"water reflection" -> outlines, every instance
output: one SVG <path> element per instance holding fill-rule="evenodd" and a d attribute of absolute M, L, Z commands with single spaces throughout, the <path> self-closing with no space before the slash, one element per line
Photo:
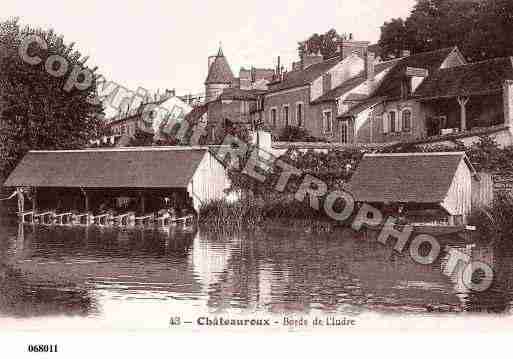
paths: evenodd
<path fill-rule="evenodd" d="M 0 316 L 77 315 L 115 320 L 128 302 L 124 316 L 148 315 L 158 317 L 175 310 L 181 311 L 191 308 L 201 312 L 231 311 L 285 313 L 332 313 L 355 314 L 365 311 L 392 313 L 463 312 L 505 313 L 510 311 L 513 289 L 512 248 L 485 243 L 475 238 L 444 238 L 451 249 L 463 251 L 473 259 L 491 264 L 495 271 L 495 281 L 491 289 L 482 293 L 470 292 L 462 283 L 457 271 L 451 274 L 446 270 L 448 254 L 432 265 L 421 265 L 412 261 L 407 254 L 399 254 L 377 242 L 372 234 L 355 234 L 349 231 L 323 234 L 303 234 L 279 228 L 248 231 L 217 232 L 206 229 L 176 227 L 127 229 L 103 227 L 71 227 L 17 226 L 3 222 L 6 229 L 0 236 Z"/>

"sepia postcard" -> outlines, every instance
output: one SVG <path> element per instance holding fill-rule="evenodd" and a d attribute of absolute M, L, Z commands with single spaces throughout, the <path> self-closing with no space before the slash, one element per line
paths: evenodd
<path fill-rule="evenodd" d="M 191 340 L 187 347 L 211 348 L 222 333 L 262 336 L 355 336 L 355 348 L 368 347 L 367 336 L 408 330 L 427 333 L 508 332 L 513 320 L 513 0 L 221 1 L 63 1 L 1 1 L 0 28 L 0 339 L 13 346 L 11 358 L 91 357 L 95 341 L 85 339 L 103 333 L 125 333 L 125 357 L 140 357 L 145 335 L 166 336 L 158 344 Z M 177 353 L 168 348 L 159 353 Z"/>

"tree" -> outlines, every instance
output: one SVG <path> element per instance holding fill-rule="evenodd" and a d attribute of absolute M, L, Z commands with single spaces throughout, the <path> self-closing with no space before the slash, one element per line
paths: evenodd
<path fill-rule="evenodd" d="M 487 0 L 481 4 L 478 18 L 468 35 L 468 41 L 469 45 L 466 50 L 466 54 L 473 60 L 478 60 L 497 57 L 513 56 L 513 2 L 510 0 Z"/>
<path fill-rule="evenodd" d="M 154 136 L 152 132 L 150 132 L 144 131 L 138 128 L 136 128 L 136 130 L 134 134 L 130 139 L 128 142 L 128 146 L 130 147 L 151 146 L 153 145 Z"/>
<path fill-rule="evenodd" d="M 510 35 L 513 30 L 513 3 L 508 0 L 418 0 L 409 17 L 405 19 L 394 19 L 383 25 L 379 43 L 383 50 L 382 57 L 387 58 L 397 57 L 402 50 L 409 50 L 414 53 L 436 50 L 442 48 L 458 46 L 468 60 L 475 61 L 497 56 L 513 55 L 513 42 Z"/>
<path fill-rule="evenodd" d="M 385 23 L 381 28 L 381 37 L 378 43 L 381 53 L 380 55 L 384 58 L 396 58 L 401 56 L 403 50 L 408 49 L 408 39 L 406 31 L 406 25 L 402 18 L 397 18 Z"/>
<path fill-rule="evenodd" d="M 0 22 L 0 45 L 1 49 L 0 68 L 0 109 L 0 176 L 6 176 L 29 150 L 49 150 L 82 148 L 89 140 L 101 134 L 103 130 L 102 121 L 103 109 L 96 97 L 96 85 L 91 71 L 90 86 L 80 89 L 76 86 L 69 86 L 71 75 L 78 69 L 82 80 L 85 84 L 87 67 L 83 66 L 87 58 L 82 59 L 81 53 L 73 50 L 73 44 L 65 46 L 62 36 L 57 36 L 52 30 L 44 31 L 27 27 L 21 29 L 17 19 Z M 47 47 L 46 51 L 41 44 L 31 43 L 27 51 L 30 56 L 37 56 L 42 60 L 33 66 L 20 56 L 20 47 L 27 36 L 38 36 Z M 64 60 L 64 62 L 46 61 L 50 56 Z M 60 71 L 64 73 L 59 77 L 54 74 Z"/>
<path fill-rule="evenodd" d="M 324 34 L 320 35 L 316 33 L 311 36 L 305 41 L 299 43 L 299 48 L 298 48 L 300 57 L 304 54 L 310 55 L 320 53 L 324 58 L 328 58 L 333 56 L 337 51 L 337 42 L 341 39 L 345 38 L 347 36 L 340 36 L 335 29 L 331 29 Z"/>

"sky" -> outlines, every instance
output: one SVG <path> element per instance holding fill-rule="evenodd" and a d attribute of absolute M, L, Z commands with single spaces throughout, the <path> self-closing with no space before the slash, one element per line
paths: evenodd
<path fill-rule="evenodd" d="M 204 83 L 207 73 L 208 56 L 216 54 L 220 43 L 234 73 L 237 77 L 240 67 L 258 67 L 275 68 L 278 55 L 287 69 L 297 58 L 297 42 L 305 39 L 314 33 L 323 33 L 332 28 L 336 29 L 338 33 L 353 33 L 355 39 L 376 42 L 379 38 L 381 25 L 392 18 L 408 16 L 416 0 L 352 0 L 236 1 L 215 0 L 211 1 L 182 1 L 166 0 L 125 1 L 93 0 L 82 1 L 58 0 L 36 1 L 15 0 L 0 0 L 2 12 L 1 20 L 17 15 L 23 25 L 53 29 L 64 36 L 65 42 L 76 42 L 75 48 L 90 56 L 87 65 L 91 67 L 98 66 L 98 71 L 108 79 L 133 90 L 142 87 L 150 91 L 175 89 L 179 95 L 204 91 Z"/>

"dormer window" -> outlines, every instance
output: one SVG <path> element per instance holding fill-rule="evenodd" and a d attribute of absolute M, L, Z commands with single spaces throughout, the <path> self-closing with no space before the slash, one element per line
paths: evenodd
<path fill-rule="evenodd" d="M 401 88 L 401 91 L 403 99 L 407 98 L 412 95 L 415 91 L 429 74 L 429 72 L 427 69 L 419 68 L 407 67 L 405 73 L 405 80 L 403 80 L 403 84 Z"/>

